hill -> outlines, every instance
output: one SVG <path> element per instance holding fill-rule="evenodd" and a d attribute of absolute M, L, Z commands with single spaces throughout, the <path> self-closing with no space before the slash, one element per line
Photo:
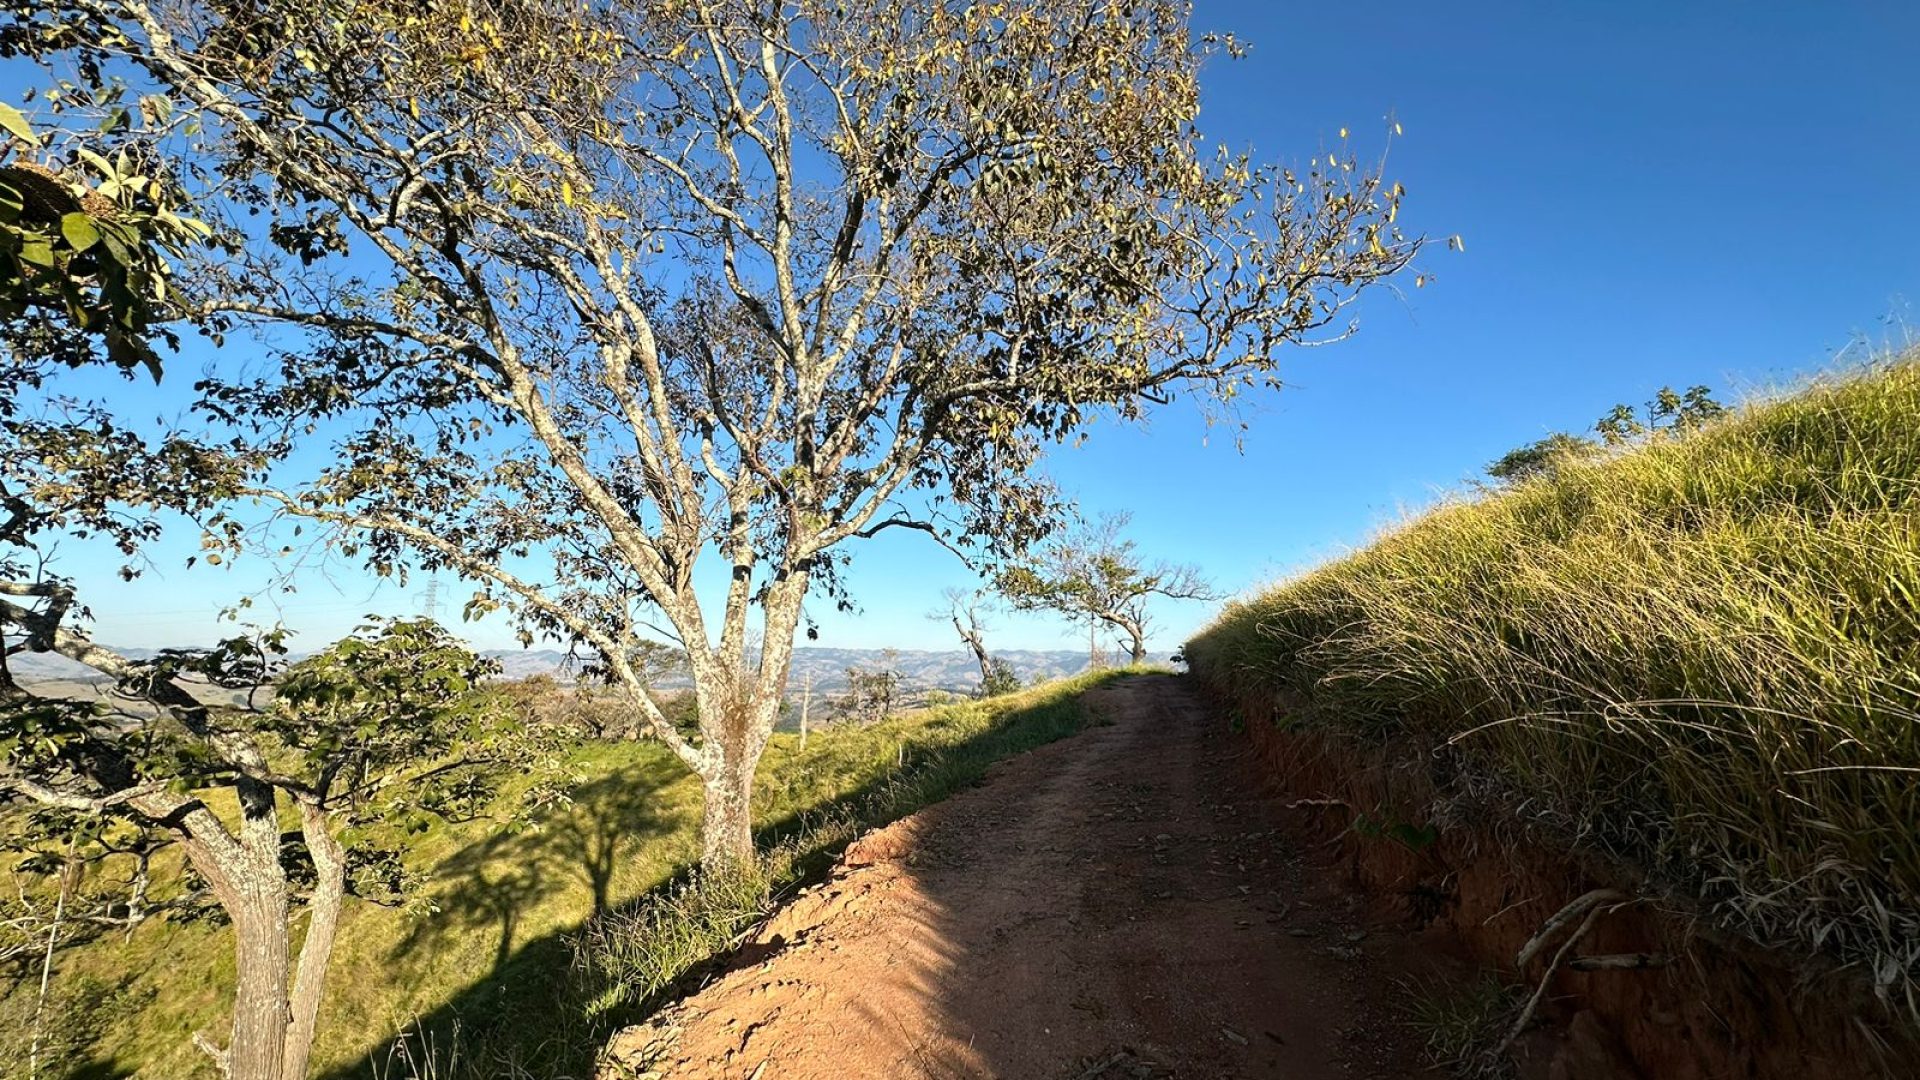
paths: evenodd
<path fill-rule="evenodd" d="M 891 650 L 803 647 L 795 650 L 791 683 L 796 688 L 811 678 L 816 689 L 830 693 L 845 688 L 848 667 L 875 669 L 890 664 L 901 673 L 903 689 L 966 691 L 978 685 L 978 669 L 971 654 L 962 650 Z M 567 680 L 577 670 L 581 661 L 558 649 L 494 649 L 482 654 L 501 663 L 502 677 L 511 680 L 546 674 Z M 1078 674 L 1087 668 L 1086 653 L 1072 650 L 1007 650 L 994 654 L 1012 665 L 1024 683 L 1035 683 Z M 88 683 L 105 681 L 97 672 L 56 655 L 24 653 L 8 659 L 9 667 L 23 683 L 69 682 Z M 115 648 L 116 653 L 138 659 L 149 658 L 160 651 L 148 648 Z M 685 678 L 664 680 L 662 689 L 682 689 L 692 685 Z"/>
<path fill-rule="evenodd" d="M 1687 437 L 1661 436 L 1625 453 L 1561 460 L 1545 476 L 1436 509 L 1360 552 L 1231 607 L 1187 647 L 1192 670 L 1251 726 L 1327 737 L 1397 760 L 1431 786 L 1431 828 L 1528 829 L 1628 869 L 1628 877 L 1751 939 L 1826 956 L 1869 974 L 1883 1000 L 1913 1002 L 1920 985 L 1920 785 L 1920 400 L 1920 356 L 1822 382 L 1788 398 L 1752 405 Z M 1431 844 L 1425 825 L 1408 834 Z"/>

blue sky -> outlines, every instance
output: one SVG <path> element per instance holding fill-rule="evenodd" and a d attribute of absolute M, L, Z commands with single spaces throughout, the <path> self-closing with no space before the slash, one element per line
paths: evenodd
<path fill-rule="evenodd" d="M 1463 254 L 1435 249 L 1422 260 L 1438 282 L 1367 299 L 1358 336 L 1337 346 L 1296 352 L 1284 372 L 1290 388 L 1253 406 L 1242 452 L 1185 404 L 1162 411 L 1144 430 L 1098 425 L 1084 447 L 1056 452 L 1049 470 L 1090 511 L 1132 510 L 1135 536 L 1149 554 L 1200 564 L 1222 589 L 1240 591 L 1336 555 L 1460 483 L 1507 449 L 1557 428 L 1583 428 L 1616 401 L 1644 402 L 1659 385 L 1710 384 L 1727 398 L 1780 385 L 1827 366 L 1856 339 L 1898 336 L 1920 302 L 1920 68 L 1907 52 L 1920 37 L 1920 5 L 1899 3 L 1307 4 L 1199 0 L 1198 28 L 1231 30 L 1254 44 L 1248 60 L 1213 62 L 1205 72 L 1202 125 L 1212 139 L 1283 161 L 1305 158 L 1347 126 L 1361 148 L 1377 146 L 1393 113 L 1406 129 L 1393 147 L 1390 173 L 1409 189 L 1402 222 L 1415 232 L 1465 237 Z M 157 550 L 157 569 L 130 586 L 111 579 L 111 561 L 74 547 L 66 568 L 80 576 L 102 640 L 130 645 L 195 644 L 219 633 L 212 613 L 258 583 L 256 570 L 179 570 L 186 550 Z M 965 569 L 922 537 L 887 534 L 857 554 L 850 581 L 862 612 L 846 617 L 818 604 L 823 644 L 855 647 L 952 648 L 951 632 L 924 617 L 944 586 L 970 584 Z M 413 611 L 418 588 L 379 587 L 348 567 L 306 577 L 285 611 L 309 648 L 343 632 L 362 611 Z M 1057 621 L 1003 616 L 993 645 L 1070 648 L 1083 640 Z M 1205 604 L 1162 607 L 1158 644 L 1169 650 L 1210 615 Z M 505 623 L 468 628 L 483 646 L 508 643 Z"/>

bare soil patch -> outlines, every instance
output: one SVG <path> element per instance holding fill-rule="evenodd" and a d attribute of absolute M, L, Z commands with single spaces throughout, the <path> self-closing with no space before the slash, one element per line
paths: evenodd
<path fill-rule="evenodd" d="M 1146 675 L 1094 692 L 1088 701 L 1104 725 L 999 765 L 983 785 L 871 834 L 853 846 L 830 878 L 790 903 L 709 985 L 646 1025 L 623 1032 L 609 1045 L 604 1075 L 751 1078 L 935 1077 L 1108 1078 L 1182 1077 L 1395 1078 L 1425 1075 L 1416 1034 L 1406 1025 L 1401 978 L 1457 974 L 1447 943 L 1412 931 L 1405 916 L 1374 908 L 1287 839 L 1285 803 L 1263 789 L 1246 740 L 1229 732 L 1178 678 Z"/>

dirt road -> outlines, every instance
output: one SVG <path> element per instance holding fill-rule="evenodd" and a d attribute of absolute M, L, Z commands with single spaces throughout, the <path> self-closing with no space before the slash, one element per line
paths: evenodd
<path fill-rule="evenodd" d="M 862 839 L 834 875 L 781 913 L 729 971 L 649 1027 L 623 1033 L 609 1050 L 617 1060 L 671 1077 L 764 1079 L 997 1077 L 1071 1080 L 1137 1077 L 1384 1078 L 1425 1075 L 1395 999 L 1415 948 L 1402 930 L 1369 922 L 1363 905 L 1284 841 L 1284 807 L 1261 791 L 1238 741 L 1172 676 L 1144 676 L 1117 683 L 1089 699 L 1104 725 L 1001 765 L 983 785 Z"/>

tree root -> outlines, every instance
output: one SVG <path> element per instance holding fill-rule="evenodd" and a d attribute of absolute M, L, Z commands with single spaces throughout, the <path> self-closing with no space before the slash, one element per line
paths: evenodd
<path fill-rule="evenodd" d="M 1515 963 L 1517 969 L 1524 971 L 1542 948 L 1570 922 L 1603 902 L 1627 900 L 1625 894 L 1613 889 L 1603 888 L 1590 891 L 1573 900 L 1545 922 L 1542 926 L 1523 946 L 1517 956 Z"/>
<path fill-rule="evenodd" d="M 1533 992 L 1503 1038 L 1484 1054 L 1482 1061 L 1490 1069 L 1501 1060 L 1521 1033 L 1529 1026 L 1556 973 L 1568 960 L 1569 955 L 1603 915 L 1635 902 L 1619 890 L 1602 888 L 1589 891 L 1569 903 L 1553 916 L 1523 945 L 1516 958 L 1516 968 L 1522 972 L 1575 918 L 1580 920 L 1554 952 Z M 1576 957 L 1568 966 L 1574 970 L 1632 970 L 1663 966 L 1673 958 L 1662 954 L 1620 954 L 1608 956 Z"/>
<path fill-rule="evenodd" d="M 1575 957 L 1567 965 L 1569 970 L 1587 972 L 1606 970 L 1644 970 L 1669 966 L 1675 959 L 1672 955 L 1657 953 L 1628 953 L 1620 954 Z"/>

